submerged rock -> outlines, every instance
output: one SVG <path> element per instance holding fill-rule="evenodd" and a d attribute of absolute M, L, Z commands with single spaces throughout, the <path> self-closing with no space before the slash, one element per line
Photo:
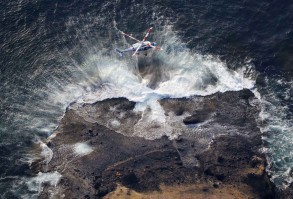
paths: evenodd
<path fill-rule="evenodd" d="M 50 140 L 50 147 L 54 155 L 51 161 L 46 166 L 47 171 L 57 171 L 62 174 L 62 179 L 59 185 L 61 192 L 68 198 L 117 198 L 117 192 L 121 189 L 121 194 L 129 193 L 134 196 L 144 197 L 169 197 L 169 195 L 157 195 L 171 189 L 178 190 L 172 197 L 176 198 L 179 192 L 188 197 L 191 192 L 196 196 L 225 197 L 232 193 L 237 194 L 234 196 L 242 199 L 242 195 L 254 198 L 274 198 L 274 188 L 269 180 L 265 171 L 266 165 L 266 159 L 259 151 L 262 145 L 261 134 L 256 122 L 259 111 L 258 107 L 250 105 L 250 100 L 255 96 L 248 90 L 234 92 L 218 93 L 210 96 L 175 99 L 164 99 L 159 101 L 165 113 L 168 131 L 178 136 L 174 139 L 167 134 L 152 140 L 137 136 L 134 128 L 143 117 L 143 113 L 135 111 L 135 103 L 123 98 L 109 99 L 93 104 L 86 104 L 74 109 L 68 109 L 55 133 L 56 137 Z M 163 124 L 158 124 L 161 133 Z M 187 187 L 192 187 L 188 192 Z M 147 130 L 146 127 L 139 130 Z M 45 188 L 44 193 L 49 190 Z M 143 135 L 149 132 L 142 132 Z"/>

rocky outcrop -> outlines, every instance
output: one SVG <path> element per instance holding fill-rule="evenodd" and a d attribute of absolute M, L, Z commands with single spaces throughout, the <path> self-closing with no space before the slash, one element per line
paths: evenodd
<path fill-rule="evenodd" d="M 134 111 L 135 103 L 123 98 L 115 99 L 109 99 L 93 104 L 87 104 L 79 107 L 73 105 L 74 109 L 68 109 L 57 130 L 53 139 L 48 140 L 47 144 L 54 153 L 52 160 L 46 165 L 42 165 L 42 170 L 47 172 L 57 170 L 63 176 L 59 184 L 59 193 L 67 198 L 118 198 L 124 194 L 138 198 L 150 198 L 170 197 L 170 190 L 174 190 L 172 198 L 178 198 L 184 196 L 189 197 L 191 193 L 196 198 L 223 196 L 225 198 L 230 198 L 231 194 L 237 198 L 274 198 L 274 188 L 269 180 L 265 171 L 266 165 L 266 159 L 259 151 L 262 145 L 261 134 L 257 126 L 256 119 L 259 113 L 258 106 L 253 104 L 254 95 L 248 90 L 236 92 L 218 93 L 210 96 L 179 99 L 164 99 L 159 102 L 165 112 L 166 118 L 171 118 L 174 132 L 178 135 L 176 139 L 170 140 L 166 135 L 154 140 L 150 140 L 134 135 L 133 127 L 142 117 L 142 113 Z M 51 190 L 46 186 L 43 192 L 44 197 Z"/>

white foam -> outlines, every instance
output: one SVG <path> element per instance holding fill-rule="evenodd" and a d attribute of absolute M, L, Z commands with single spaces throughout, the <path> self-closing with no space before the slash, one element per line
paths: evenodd
<path fill-rule="evenodd" d="M 62 176 L 61 174 L 56 171 L 48 173 L 45 173 L 39 172 L 37 176 L 35 177 L 33 177 L 26 181 L 26 185 L 27 185 L 29 190 L 34 192 L 41 193 L 43 189 L 42 185 L 45 183 L 49 183 L 50 186 L 52 186 L 56 187 Z"/>
<path fill-rule="evenodd" d="M 121 124 L 117 119 L 114 119 L 110 121 L 109 124 L 110 128 L 117 129 L 119 128 Z"/>
<path fill-rule="evenodd" d="M 41 141 L 39 141 L 40 146 L 42 150 L 41 152 L 41 156 L 43 156 L 44 160 L 44 162 L 47 166 L 48 164 L 52 159 L 53 157 L 53 152 L 46 144 Z"/>
<path fill-rule="evenodd" d="M 86 143 L 84 142 L 82 143 L 76 143 L 73 148 L 75 154 L 79 155 L 80 156 L 84 156 L 90 154 L 92 151 L 93 153 L 93 148 Z"/>

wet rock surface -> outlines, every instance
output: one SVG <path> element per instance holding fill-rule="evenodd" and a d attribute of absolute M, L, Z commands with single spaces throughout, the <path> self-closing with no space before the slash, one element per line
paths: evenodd
<path fill-rule="evenodd" d="M 109 194 L 117 189 L 118 184 L 136 193 L 155 192 L 162 191 L 161 185 L 172 187 L 182 185 L 182 186 L 197 185 L 191 188 L 194 193 L 193 196 L 200 198 L 203 193 L 215 196 L 221 192 L 215 190 L 220 189 L 243 193 L 254 198 L 275 198 L 274 189 L 265 171 L 266 165 L 266 159 L 259 151 L 262 145 L 261 133 L 257 127 L 256 121 L 259 111 L 257 105 L 253 105 L 254 96 L 248 89 L 237 92 L 218 93 L 210 96 L 178 99 L 164 99 L 159 102 L 165 112 L 166 117 L 177 118 L 173 129 L 179 134 L 176 139 L 171 140 L 166 136 L 152 140 L 132 135 L 133 127 L 142 117 L 142 113 L 134 111 L 135 103 L 123 98 L 115 99 L 109 99 L 93 104 L 88 104 L 72 109 L 68 109 L 55 133 L 56 137 L 48 140 L 47 144 L 54 154 L 52 160 L 46 165 L 42 165 L 41 171 L 58 171 L 63 176 L 59 184 L 60 194 L 69 198 L 114 198 L 118 196 Z M 46 196 L 50 189 L 45 187 L 42 195 Z M 109 123 L 114 120 L 118 120 L 115 127 L 115 122 Z M 207 189 L 202 188 L 208 184 Z M 85 145 L 77 145 L 81 142 Z"/>

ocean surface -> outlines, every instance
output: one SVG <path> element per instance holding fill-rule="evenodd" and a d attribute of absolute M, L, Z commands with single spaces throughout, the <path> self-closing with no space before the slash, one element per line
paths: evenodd
<path fill-rule="evenodd" d="M 222 0 L 200 0 L 196 1 L 186 0 L 160 1 L 110 0 L 61 0 L 2 0 L 0 4 L 0 158 L 0 198 L 36 198 L 42 189 L 42 183 L 46 182 L 55 185 L 60 177 L 59 172 L 31 175 L 28 166 L 38 155 L 50 156 L 50 150 L 37 154 L 35 148 L 54 131 L 68 106 L 75 101 L 81 104 L 85 102 L 89 103 L 104 99 L 116 97 L 125 97 L 138 103 L 137 110 L 144 110 L 149 106 L 152 112 L 150 120 L 164 123 L 164 113 L 156 100 L 166 98 L 189 97 L 195 95 L 206 96 L 217 92 L 236 91 L 247 88 L 253 91 L 258 98 L 261 111 L 258 120 L 259 127 L 263 134 L 263 152 L 268 156 L 271 179 L 279 189 L 285 189 L 293 180 L 293 152 L 292 148 L 293 138 L 293 26 L 293 2 L 288 0 L 242 0 L 238 1 Z M 117 55 L 114 49 L 128 47 L 133 42 L 119 34 L 119 30 L 129 33 L 138 38 L 142 38 L 149 27 L 153 27 L 154 31 L 148 39 L 157 42 L 164 49 L 149 56 L 158 64 L 144 70 L 146 75 L 142 77 L 138 67 L 139 61 L 136 57 L 126 56 L 122 58 Z M 137 136 L 153 139 L 164 135 L 165 131 L 146 135 L 138 132 Z M 165 134 L 171 139 L 176 138 L 177 134 Z"/>

